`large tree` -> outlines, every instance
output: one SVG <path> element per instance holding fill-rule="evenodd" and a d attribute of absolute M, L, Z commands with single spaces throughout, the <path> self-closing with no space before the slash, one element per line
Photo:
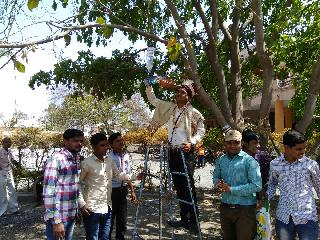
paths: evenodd
<path fill-rule="evenodd" d="M 61 6 L 70 5 L 74 10 L 75 14 L 63 20 L 50 20 L 45 23 L 55 30 L 55 34 L 29 42 L 12 43 L 2 42 L 1 48 L 22 50 L 31 47 L 36 44 L 41 44 L 62 38 L 69 44 L 71 34 L 76 34 L 78 40 L 87 43 L 90 47 L 92 43 L 107 45 L 112 36 L 114 30 L 118 30 L 127 35 L 130 40 L 134 42 L 141 38 L 147 40 L 150 45 L 163 44 L 168 47 L 168 55 L 171 60 L 176 60 L 174 64 L 176 68 L 171 68 L 186 75 L 193 80 L 199 89 L 198 99 L 213 115 L 220 126 L 230 125 L 237 128 L 243 127 L 243 98 L 253 93 L 243 86 L 256 86 L 262 93 L 258 121 L 260 125 L 266 125 L 271 105 L 272 84 L 278 74 L 293 75 L 296 83 L 298 78 L 305 81 L 304 88 L 307 92 L 307 96 L 302 99 L 305 106 L 301 119 L 296 126 L 297 130 L 304 132 L 311 122 L 315 108 L 320 86 L 319 75 L 320 70 L 319 43 L 318 39 L 319 35 L 320 14 L 318 1 L 266 0 L 233 0 L 224 1 L 212 0 L 203 1 L 197 0 L 169 0 L 157 1 L 153 0 L 141 1 L 115 0 L 84 0 L 80 1 L 54 0 L 52 7 L 57 11 L 62 11 Z M 40 0 L 28 0 L 29 9 L 35 11 Z M 276 66 L 285 59 L 288 63 L 286 71 Z M 15 56 L 16 68 L 21 67 Z M 296 58 L 303 61 L 294 61 Z"/>

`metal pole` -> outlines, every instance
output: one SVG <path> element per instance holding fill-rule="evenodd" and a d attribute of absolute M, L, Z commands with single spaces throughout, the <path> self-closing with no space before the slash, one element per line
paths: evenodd
<path fill-rule="evenodd" d="M 163 239 L 162 238 L 162 206 L 163 188 L 163 177 L 162 173 L 164 153 L 163 145 L 161 145 L 160 150 L 160 179 L 159 196 L 159 240 Z"/>
<path fill-rule="evenodd" d="M 143 178 L 140 183 L 139 196 L 138 201 L 141 199 L 144 186 L 145 182 L 146 175 L 147 171 L 147 164 L 149 156 L 149 148 L 148 146 L 145 153 L 144 162 L 144 168 L 143 172 L 144 174 Z M 135 216 L 135 221 L 132 234 L 132 238 L 133 240 L 136 239 L 137 233 L 138 216 L 139 212 L 140 205 L 139 201 L 138 203 Z"/>
<path fill-rule="evenodd" d="M 201 240 L 202 240 L 200 225 L 197 213 L 195 204 L 194 197 L 192 193 L 192 190 L 189 176 L 187 166 L 186 164 L 184 155 L 182 150 L 180 150 L 180 151 L 184 166 L 184 169 L 186 176 L 188 184 L 189 193 L 191 198 L 193 208 L 196 220 L 198 231 L 198 239 Z"/>

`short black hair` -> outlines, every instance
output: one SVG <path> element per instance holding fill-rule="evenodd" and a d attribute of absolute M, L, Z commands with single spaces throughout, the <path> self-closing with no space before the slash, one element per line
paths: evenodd
<path fill-rule="evenodd" d="M 81 130 L 75 129 L 67 129 L 63 134 L 63 139 L 66 139 L 67 140 L 71 138 L 79 137 L 83 137 L 84 135 L 84 134 Z"/>
<path fill-rule="evenodd" d="M 246 130 L 244 130 L 242 134 L 242 141 L 246 143 L 248 143 L 253 140 L 258 141 L 260 140 L 260 137 L 257 135 L 259 134 L 257 134 L 250 129 Z"/>
<path fill-rule="evenodd" d="M 114 141 L 117 137 L 122 136 L 120 132 L 115 132 L 117 133 L 113 133 L 109 136 L 108 141 L 110 145 L 112 145 Z"/>
<path fill-rule="evenodd" d="M 305 143 L 306 141 L 306 137 L 301 133 L 295 130 L 291 129 L 284 133 L 283 138 L 283 144 L 289 146 L 289 147 L 293 147 L 297 144 Z"/>
<path fill-rule="evenodd" d="M 92 146 L 96 146 L 97 145 L 102 141 L 106 141 L 108 140 L 105 134 L 103 133 L 97 133 L 93 135 L 92 135 L 90 139 L 90 142 Z"/>

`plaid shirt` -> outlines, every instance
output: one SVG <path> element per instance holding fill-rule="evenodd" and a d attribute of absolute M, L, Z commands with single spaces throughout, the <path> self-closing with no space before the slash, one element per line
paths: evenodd
<path fill-rule="evenodd" d="M 47 221 L 50 220 L 54 220 L 54 223 L 65 222 L 72 220 L 77 214 L 79 191 L 79 176 L 80 170 L 79 155 L 75 156 L 66 149 L 64 148 L 54 154 L 52 158 L 48 159 L 45 170 L 44 177 L 44 185 L 43 194 L 45 210 L 45 215 L 44 219 Z"/>
<path fill-rule="evenodd" d="M 280 191 L 280 197 L 276 212 L 276 218 L 288 225 L 290 217 L 292 217 L 294 224 L 305 224 L 310 220 L 317 221 L 317 211 L 315 201 L 313 194 L 313 186 L 318 196 L 320 196 L 320 172 L 318 163 L 306 157 L 305 156 L 292 163 L 287 162 L 282 154 L 281 156 L 272 161 L 270 167 L 270 176 L 268 190 L 268 196 L 269 200 L 274 196 L 277 185 L 279 185 Z"/>

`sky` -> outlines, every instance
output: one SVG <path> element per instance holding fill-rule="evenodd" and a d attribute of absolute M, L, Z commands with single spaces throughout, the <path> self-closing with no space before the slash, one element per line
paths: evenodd
<path fill-rule="evenodd" d="M 68 47 L 65 47 L 65 43 L 63 39 L 54 42 L 39 46 L 34 53 L 30 51 L 27 56 L 28 58 L 28 63 L 22 59 L 17 59 L 25 65 L 26 69 L 25 73 L 20 73 L 15 69 L 12 62 L 0 70 L 1 91 L 0 98 L 0 113 L 5 120 L 11 117 L 15 109 L 23 112 L 28 115 L 28 121 L 24 124 L 29 125 L 36 125 L 39 117 L 43 115 L 43 111 L 47 108 L 50 100 L 50 92 L 43 87 L 38 87 L 34 90 L 28 87 L 29 78 L 41 70 L 46 71 L 53 70 L 53 65 L 63 58 L 69 58 L 76 59 L 78 51 L 89 49 L 86 45 L 78 43 L 73 36 L 71 43 Z M 119 32 L 114 32 L 111 43 L 106 47 L 91 47 L 90 50 L 97 56 L 111 57 L 112 51 L 116 49 L 122 50 L 131 46 L 135 47 L 136 49 L 145 48 L 147 44 L 143 41 L 137 41 L 134 45 L 125 37 Z M 13 41 L 25 41 L 32 36 L 37 36 L 40 38 L 48 34 L 48 26 L 41 24 L 33 27 L 29 27 L 24 30 L 22 34 L 18 32 L 10 38 Z M 52 13 L 48 14 L 46 9 L 40 6 L 38 12 L 31 12 L 25 11 L 30 15 L 24 16 L 22 20 L 18 18 L 18 22 L 24 22 L 26 26 L 29 21 L 33 21 L 39 15 L 42 21 L 53 17 Z M 56 18 L 62 19 L 67 16 L 66 11 L 54 16 Z M 21 28 L 21 25 L 16 25 L 15 28 Z M 3 57 L 0 62 L 7 60 Z"/>

